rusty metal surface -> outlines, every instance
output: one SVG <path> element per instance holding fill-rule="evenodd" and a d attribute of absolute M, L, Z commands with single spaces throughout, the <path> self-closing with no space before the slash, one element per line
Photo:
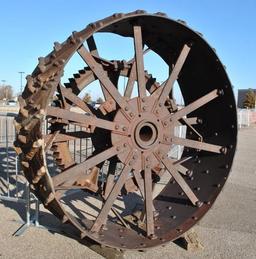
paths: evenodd
<path fill-rule="evenodd" d="M 230 170 L 236 146 L 237 125 L 235 103 L 231 85 L 224 69 L 216 54 L 200 35 L 189 28 L 182 22 L 169 19 L 164 13 L 149 14 L 141 10 L 126 14 L 116 14 L 91 24 L 79 32 L 74 32 L 63 44 L 55 43 L 53 51 L 47 56 L 39 59 L 39 63 L 32 75 L 27 77 L 27 85 L 19 99 L 20 111 L 16 119 L 17 138 L 14 144 L 19 155 L 24 172 L 31 185 L 32 190 L 47 208 L 63 222 L 72 224 L 80 233 L 81 238 L 88 237 L 104 245 L 124 249 L 136 249 L 141 250 L 163 244 L 168 241 L 175 239 L 194 225 L 210 208 L 224 185 Z M 101 32 L 106 32 L 133 38 L 134 46 L 134 56 L 129 61 L 119 60 L 106 60 L 100 56 L 93 35 Z M 169 65 L 170 75 L 161 85 L 144 69 L 144 56 L 150 51 L 154 52 Z M 105 100 L 97 110 L 80 99 L 79 94 L 93 81 L 98 81 Z M 78 53 L 86 65 L 65 84 L 61 84 L 64 68 L 74 53 Z M 89 138 L 93 149 L 81 162 L 76 160 L 69 147 L 69 142 Z M 171 94 L 173 86 L 177 80 L 186 105 L 179 110 Z M 172 145 L 180 145 L 184 147 L 182 156 L 179 160 L 171 158 L 169 154 Z M 46 157 L 50 153 L 59 169 L 53 174 L 49 172 Z M 174 128 L 181 125 L 187 126 L 187 133 L 185 139 L 175 135 Z M 118 78 L 121 76 L 127 77 L 127 84 L 122 95 L 118 90 Z M 156 185 L 167 176 L 169 177 L 161 191 L 155 195 Z M 78 126 L 80 130 L 67 131 L 68 124 Z M 45 133 L 41 128 L 46 119 L 50 125 Z M 138 96 L 132 96 L 132 90 L 138 86 Z M 80 108 L 79 113 L 72 108 Z"/>

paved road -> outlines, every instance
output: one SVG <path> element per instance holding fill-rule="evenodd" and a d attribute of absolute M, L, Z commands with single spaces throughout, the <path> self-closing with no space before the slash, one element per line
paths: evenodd
<path fill-rule="evenodd" d="M 223 259 L 228 258 L 256 258 L 256 127 L 239 130 L 238 144 L 238 148 L 232 172 L 224 189 L 211 210 L 195 228 L 205 248 L 201 251 L 193 252 L 188 252 L 173 243 L 170 243 L 164 247 L 159 248 L 142 253 L 136 252 L 125 252 L 126 258 L 218 258 Z M 0 204 L 0 258 L 103 258 L 86 247 L 81 245 L 76 241 L 58 234 L 53 234 L 44 230 L 30 228 L 23 237 L 15 238 L 10 235 L 20 226 L 14 221 L 20 218 L 19 213 L 22 214 L 23 208 L 19 205 L 7 202 Z M 54 217 L 43 212 L 42 216 L 42 220 L 47 220 L 51 225 L 57 222 Z"/>

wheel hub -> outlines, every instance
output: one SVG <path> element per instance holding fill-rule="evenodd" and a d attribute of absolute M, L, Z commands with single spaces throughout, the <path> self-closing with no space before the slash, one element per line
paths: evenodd
<path fill-rule="evenodd" d="M 134 134 L 134 138 L 138 146 L 143 149 L 147 149 L 152 148 L 152 147 L 157 140 L 158 136 L 158 131 L 156 125 L 149 121 L 144 121 L 143 119 L 137 126 Z"/>
<path fill-rule="evenodd" d="M 117 124 L 121 124 L 128 125 L 123 127 L 125 135 L 117 134 L 113 132 L 111 137 L 113 146 L 118 146 L 120 142 L 125 142 L 139 157 L 133 165 L 133 168 L 137 170 L 143 170 L 143 157 L 147 157 L 153 167 L 157 167 L 159 165 L 159 161 L 155 157 L 153 153 L 160 149 L 167 154 L 170 150 L 170 145 L 174 131 L 174 125 L 172 125 L 171 121 L 163 120 L 163 118 L 170 114 L 166 106 L 161 106 L 156 109 L 154 103 L 155 103 L 155 99 L 151 97 L 147 97 L 141 98 L 137 97 L 130 100 L 128 103 L 132 109 L 132 118 L 128 117 L 123 109 L 119 109 L 114 119 Z M 121 152 L 117 155 L 121 162 L 125 162 L 128 154 L 128 150 L 127 152 Z"/>

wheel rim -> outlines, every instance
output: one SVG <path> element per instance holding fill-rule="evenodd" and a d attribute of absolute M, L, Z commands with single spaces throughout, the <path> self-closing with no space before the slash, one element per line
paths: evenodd
<path fill-rule="evenodd" d="M 39 64 L 31 76 L 27 77 L 27 84 L 20 100 L 21 109 L 16 121 L 17 139 L 15 143 L 16 150 L 20 155 L 24 172 L 31 185 L 32 190 L 48 209 L 65 223 L 72 223 L 80 232 L 82 238 L 87 236 L 102 244 L 123 249 L 144 249 L 162 244 L 179 236 L 195 224 L 209 209 L 224 185 L 231 167 L 235 150 L 237 129 L 235 104 L 231 86 L 224 69 L 215 53 L 202 38 L 183 23 L 170 20 L 161 13 L 150 15 L 140 11 L 127 14 L 117 14 L 92 24 L 80 32 L 74 33 L 62 44 L 55 43 L 54 51 L 44 58 L 39 59 Z M 133 38 L 135 57 L 128 61 L 108 61 L 100 58 L 92 35 L 97 32 L 108 32 Z M 169 66 L 170 74 L 166 81 L 160 85 L 145 71 L 143 57 L 148 50 L 143 50 L 143 43 L 160 56 Z M 103 201 L 99 204 L 97 216 L 91 219 L 80 212 L 84 209 L 75 194 L 70 203 L 63 192 L 71 189 L 80 189 L 95 193 Z M 106 100 L 97 111 L 79 99 L 78 94 L 95 79 L 99 80 Z M 71 156 L 68 141 L 76 139 L 86 138 L 90 137 L 95 150 L 79 163 Z M 88 65 L 64 86 L 60 83 L 65 66 L 76 51 Z M 132 205 L 140 205 L 141 209 L 130 212 L 130 208 L 116 209 L 117 205 L 111 206 L 119 199 L 124 199 L 130 195 L 140 200 Z M 184 108 L 178 109 L 171 95 L 173 84 L 177 79 L 185 102 Z M 53 157 L 61 172 L 52 177 L 47 169 L 46 150 L 53 149 Z M 153 186 L 167 173 L 171 178 L 157 196 L 153 198 Z M 182 156 L 178 161 L 168 156 L 172 145 L 185 146 Z M 123 96 L 118 92 L 117 87 L 119 74 L 129 78 Z M 69 123 L 83 127 L 84 132 L 67 133 L 65 128 Z M 175 126 L 184 125 L 187 129 L 186 138 L 175 136 Z M 50 133 L 42 135 L 42 126 L 45 116 L 51 121 Z M 138 97 L 132 97 L 132 91 L 136 80 L 138 88 Z M 56 106 L 48 106 L 55 91 L 57 98 L 54 102 Z M 72 111 L 72 105 L 78 106 L 82 113 Z M 105 160 L 108 160 L 108 171 L 103 170 Z M 121 171 L 116 169 L 117 163 L 122 165 Z M 84 46 L 83 41 L 87 41 L 88 49 Z M 93 204 L 86 207 L 89 211 Z M 105 180 L 99 179 L 103 174 Z M 140 210 L 140 216 L 135 215 Z"/>

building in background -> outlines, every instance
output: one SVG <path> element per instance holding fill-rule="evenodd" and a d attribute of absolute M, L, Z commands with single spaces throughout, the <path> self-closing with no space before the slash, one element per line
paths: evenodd
<path fill-rule="evenodd" d="M 256 95 L 256 89 L 251 89 L 252 88 L 248 89 L 238 89 L 238 92 L 237 105 L 238 108 L 244 108 L 243 106 L 244 100 L 245 102 L 246 95 L 248 92 L 248 91 L 252 90 Z"/>

